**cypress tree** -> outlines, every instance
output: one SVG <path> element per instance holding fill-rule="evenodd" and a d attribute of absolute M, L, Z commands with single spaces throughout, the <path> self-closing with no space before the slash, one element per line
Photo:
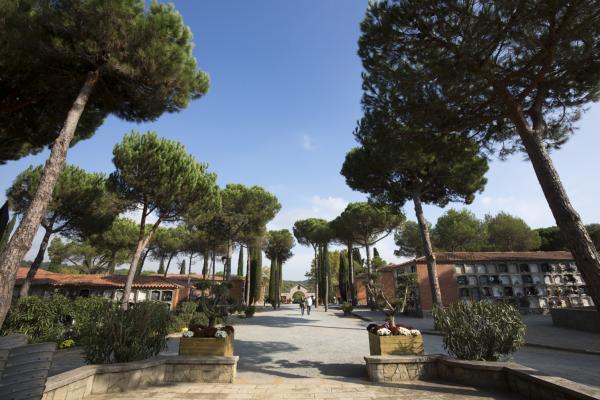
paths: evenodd
<path fill-rule="evenodd" d="M 339 268 L 338 279 L 340 294 L 343 301 L 348 301 L 348 284 L 349 280 L 348 265 L 348 259 L 346 250 L 339 253 Z"/>
<path fill-rule="evenodd" d="M 165 273 L 164 258 L 161 258 L 160 261 L 159 267 L 157 273 L 159 274 L 163 274 Z"/>
<path fill-rule="evenodd" d="M 205 251 L 203 254 L 203 264 L 202 273 L 203 277 L 206 277 L 208 274 L 209 264 L 208 260 L 209 261 L 208 251 Z"/>
<path fill-rule="evenodd" d="M 240 246 L 239 256 L 238 259 L 237 276 L 239 277 L 243 277 L 244 275 L 244 257 L 243 248 L 244 247 Z"/>
<path fill-rule="evenodd" d="M 277 294 L 279 274 L 278 270 L 279 270 L 278 266 L 277 257 L 274 255 L 271 259 L 270 269 L 269 290 L 269 300 L 273 307 L 275 308 L 277 304 L 277 301 L 279 294 Z"/>
<path fill-rule="evenodd" d="M 250 304 L 254 304 L 259 300 L 262 286 L 262 250 L 258 247 L 252 246 L 249 252 L 249 257 L 251 257 L 250 266 L 251 283 L 250 284 Z"/>
<path fill-rule="evenodd" d="M 180 270 L 179 274 L 184 275 L 186 274 L 186 264 L 185 259 L 183 259 L 180 265 Z"/>

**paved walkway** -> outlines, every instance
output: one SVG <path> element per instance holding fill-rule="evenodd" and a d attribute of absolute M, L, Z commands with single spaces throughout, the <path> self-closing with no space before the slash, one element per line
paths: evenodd
<path fill-rule="evenodd" d="M 365 328 L 368 323 L 354 317 L 343 317 L 340 311 L 335 310 L 325 313 L 321 307 L 310 316 L 301 317 L 298 309 L 293 306 L 286 306 L 279 311 L 266 310 L 258 312 L 254 318 L 244 319 L 234 317 L 232 321 L 236 328 L 235 353 L 240 356 L 236 385 L 185 384 L 155 388 L 106 397 L 96 396 L 92 399 L 163 398 L 310 398 L 374 398 L 414 399 L 418 398 L 437 399 L 502 399 L 504 395 L 492 394 L 472 388 L 419 382 L 415 382 L 399 385 L 375 385 L 367 382 L 363 356 L 368 354 L 368 341 Z M 586 384 L 600 387 L 600 356 L 527 347 L 515 354 L 514 361 L 548 374 L 562 377 Z M 425 353 L 443 353 L 442 337 L 434 335 L 425 335 Z M 83 361 L 75 350 L 57 356 L 58 364 L 64 363 L 70 369 Z M 170 339 L 166 354 L 176 354 L 179 339 Z M 399 318 L 400 321 L 414 325 L 420 320 Z M 60 365 L 55 365 L 53 371 L 61 370 Z"/>

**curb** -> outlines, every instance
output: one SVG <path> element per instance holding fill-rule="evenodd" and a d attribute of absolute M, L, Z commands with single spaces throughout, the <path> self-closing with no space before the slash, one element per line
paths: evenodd
<path fill-rule="evenodd" d="M 548 345 L 526 342 L 523 346 L 551 350 L 569 352 L 590 355 L 600 356 L 600 351 L 587 349 L 579 349 Z M 444 336 L 441 332 L 434 330 L 420 330 L 422 334 L 437 336 Z M 364 321 L 369 322 L 374 322 L 373 320 L 367 317 L 358 314 L 354 312 L 350 314 Z"/>

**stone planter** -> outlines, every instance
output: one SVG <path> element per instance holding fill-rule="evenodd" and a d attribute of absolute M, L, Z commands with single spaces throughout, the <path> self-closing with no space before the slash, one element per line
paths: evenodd
<path fill-rule="evenodd" d="M 179 351 L 179 355 L 200 356 L 233 356 L 234 348 L 234 335 L 230 335 L 225 338 L 214 338 L 194 337 L 188 338 L 182 337 L 180 341 Z"/>
<path fill-rule="evenodd" d="M 369 341 L 370 353 L 372 356 L 381 355 L 423 355 L 424 351 L 422 335 L 414 336 L 405 336 L 401 335 L 387 336 L 379 336 L 369 332 Z"/>

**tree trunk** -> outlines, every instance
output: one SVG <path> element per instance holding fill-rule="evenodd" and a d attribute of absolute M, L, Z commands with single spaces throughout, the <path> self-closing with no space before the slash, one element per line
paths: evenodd
<path fill-rule="evenodd" d="M 370 247 L 368 243 L 368 240 L 366 240 L 365 243 L 366 256 L 367 272 L 367 284 L 373 286 L 373 280 L 371 268 L 370 257 Z M 367 302 L 368 306 L 372 309 L 374 308 L 374 302 L 371 294 L 368 290 L 367 293 Z"/>
<path fill-rule="evenodd" d="M 150 248 L 147 248 L 144 253 L 136 269 L 136 272 L 135 277 L 139 277 L 142 273 L 143 268 L 147 257 L 149 252 L 150 252 Z"/>
<path fill-rule="evenodd" d="M 325 271 L 324 270 L 325 276 L 325 283 L 324 298 L 325 296 L 324 303 L 324 307 L 326 312 L 328 311 L 329 297 L 329 285 L 330 279 L 329 281 L 330 272 L 330 268 L 327 269 L 329 270 Z M 324 253 L 324 255 L 328 254 L 329 253 Z"/>
<path fill-rule="evenodd" d="M 427 264 L 428 274 L 433 304 L 438 307 L 442 308 L 443 305 L 437 270 L 437 265 L 431 242 L 429 229 L 424 215 L 419 191 L 415 191 L 413 194 L 413 199 L 416 216 L 421 235 L 422 242 Z"/>
<path fill-rule="evenodd" d="M 61 169 L 64 164 L 69 146 L 72 140 L 78 123 L 99 76 L 99 71 L 88 72 L 85 82 L 67 115 L 64 125 L 52 146 L 50 156 L 45 164 L 43 174 L 33 199 L 16 231 L 0 255 L 0 326 L 2 326 L 11 303 L 17 271 L 23 258 L 29 249 L 47 206 L 50 200 Z"/>
<path fill-rule="evenodd" d="M 215 281 L 216 267 L 216 263 L 215 259 L 216 255 L 216 251 L 213 247 L 212 256 L 212 278 L 211 276 L 212 281 Z"/>
<path fill-rule="evenodd" d="M 112 250 L 111 252 L 110 259 L 108 267 L 108 274 L 114 274 L 116 267 L 116 256 L 118 251 L 116 250 Z"/>
<path fill-rule="evenodd" d="M 596 307 L 600 312 L 600 257 L 578 213 L 573 207 L 550 157 L 543 140 L 543 134 L 546 128 L 541 112 L 534 113 L 534 127 L 531 127 L 521 108 L 505 87 L 496 84 L 495 88 L 507 108 L 509 116 L 515 125 L 549 206 L 568 248 L 571 252 L 578 268 L 581 273 Z"/>
<path fill-rule="evenodd" d="M 128 273 L 125 287 L 123 293 L 121 305 L 122 310 L 127 310 L 129 298 L 131 291 L 136 271 L 136 267 L 140 260 L 143 251 L 150 241 L 154 233 L 157 229 L 161 221 L 160 217 L 153 225 L 147 237 L 145 237 L 145 224 L 147 208 L 147 205 L 144 205 L 141 222 L 140 223 L 140 231 L 137 245 Z"/>
<path fill-rule="evenodd" d="M 168 260 L 167 264 L 165 268 L 164 277 L 166 277 L 168 273 L 169 267 L 173 257 L 174 257 L 174 253 L 171 253 Z"/>
<path fill-rule="evenodd" d="M 43 260 L 46 249 L 48 245 L 49 239 L 53 232 L 52 232 L 51 228 L 45 228 L 45 233 L 37 253 L 36 257 L 33 262 L 21 287 L 19 297 L 27 297 L 28 295 L 30 286 Z"/>
<path fill-rule="evenodd" d="M 312 246 L 314 247 L 315 257 L 315 294 L 316 292 L 314 307 L 317 308 L 319 303 L 319 295 L 320 297 L 319 288 L 319 278 L 320 280 L 319 271 L 319 260 L 317 246 Z"/>

